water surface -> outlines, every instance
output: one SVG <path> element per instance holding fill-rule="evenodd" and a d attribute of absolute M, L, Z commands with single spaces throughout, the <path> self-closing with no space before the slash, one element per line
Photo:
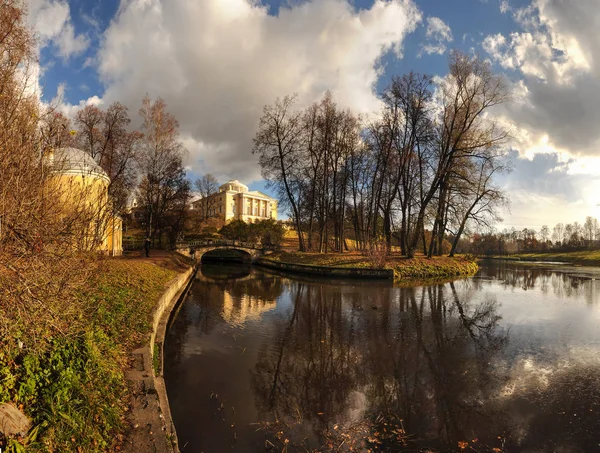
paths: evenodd
<path fill-rule="evenodd" d="M 338 451 L 455 451 L 463 446 L 468 451 L 547 452 L 600 452 L 600 320 L 598 271 L 593 269 L 486 262 L 476 277 L 443 284 L 398 289 L 387 283 L 315 280 L 274 274 L 243 266 L 204 266 L 171 323 L 165 345 L 165 376 L 171 408 L 183 453 L 193 452 Z"/>

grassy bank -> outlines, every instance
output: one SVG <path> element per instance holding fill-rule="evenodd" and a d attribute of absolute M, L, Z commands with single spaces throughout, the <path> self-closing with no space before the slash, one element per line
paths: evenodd
<path fill-rule="evenodd" d="M 464 257 L 438 257 L 428 258 L 420 256 L 410 259 L 398 254 L 391 254 L 384 263 L 380 260 L 366 256 L 359 252 L 353 252 L 341 254 L 337 253 L 323 253 L 283 252 L 267 256 L 268 258 L 285 263 L 346 268 L 379 268 L 392 269 L 396 280 L 414 279 L 418 280 L 472 275 L 479 269 L 475 262 Z"/>
<path fill-rule="evenodd" d="M 186 267 L 176 256 L 168 255 L 161 259 L 147 260 L 125 258 L 88 263 L 96 267 L 93 278 L 78 291 L 74 300 L 65 300 L 64 304 L 69 307 L 70 327 L 29 349 L 28 345 L 6 344 L 0 345 L 0 403 L 9 402 L 26 414 L 33 422 L 28 437 L 8 440 L 8 452 L 99 452 L 119 450 L 125 428 L 124 415 L 127 410 L 129 394 L 124 377 L 128 352 L 146 338 L 151 326 L 152 309 L 170 281 Z"/>
<path fill-rule="evenodd" d="M 495 256 L 494 258 L 511 260 L 530 261 L 547 261 L 562 262 L 590 266 L 600 266 L 600 250 L 593 250 L 591 251 L 554 252 L 554 251 L 534 253 L 524 253 L 502 256 Z"/>

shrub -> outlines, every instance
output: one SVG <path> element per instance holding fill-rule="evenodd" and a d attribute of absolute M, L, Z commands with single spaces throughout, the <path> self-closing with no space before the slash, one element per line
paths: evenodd
<path fill-rule="evenodd" d="M 260 241 L 265 246 L 279 248 L 281 245 L 285 232 L 284 227 L 278 222 L 272 219 L 267 219 L 252 225 L 256 235 Z"/>
<path fill-rule="evenodd" d="M 219 232 L 224 238 L 232 240 L 237 240 L 246 242 L 251 240 L 251 236 L 250 225 L 242 220 L 232 220 L 232 221 L 223 226 Z"/>
<path fill-rule="evenodd" d="M 280 223 L 272 219 L 268 219 L 255 223 L 247 223 L 241 220 L 233 220 L 220 229 L 220 234 L 227 239 L 243 241 L 244 242 L 259 242 L 265 246 L 274 247 L 279 247 L 282 242 L 285 230 Z"/>
<path fill-rule="evenodd" d="M 372 266 L 378 269 L 382 269 L 386 266 L 389 256 L 389 252 L 385 243 L 386 242 L 378 242 L 371 244 L 367 250 L 367 256 Z"/>

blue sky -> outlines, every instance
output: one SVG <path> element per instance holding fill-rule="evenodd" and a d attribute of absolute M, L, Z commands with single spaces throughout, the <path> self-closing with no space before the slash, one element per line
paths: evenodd
<path fill-rule="evenodd" d="M 126 104 L 135 118 L 142 96 L 163 97 L 180 122 L 191 176 L 211 171 L 221 179 L 234 178 L 250 183 L 250 187 L 265 190 L 255 158 L 250 154 L 251 140 L 262 106 L 295 91 L 306 104 L 319 98 L 325 89 L 331 89 L 339 104 L 362 113 L 377 111 L 377 95 L 393 75 L 414 71 L 444 76 L 449 48 L 478 52 L 510 81 L 515 100 L 497 115 L 514 129 L 513 155 L 514 171 L 501 180 L 512 201 L 503 226 L 520 228 L 583 220 L 587 214 L 599 217 L 600 163 L 597 150 L 600 143 L 600 133 L 594 125 L 600 121 L 600 66 L 596 62 L 600 49 L 596 28 L 600 16 L 594 0 L 580 0 L 576 3 L 553 0 L 285 0 L 122 0 L 30 0 L 30 22 L 39 34 L 42 99 L 57 102 L 68 116 L 87 104 L 108 105 L 116 100 Z"/>

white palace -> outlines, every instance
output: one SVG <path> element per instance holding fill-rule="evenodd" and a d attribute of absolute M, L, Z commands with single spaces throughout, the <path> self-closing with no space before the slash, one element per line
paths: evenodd
<path fill-rule="evenodd" d="M 242 220 L 248 223 L 254 223 L 263 220 L 270 219 L 277 220 L 277 200 L 259 191 L 249 191 L 247 186 L 241 183 L 237 180 L 232 180 L 220 186 L 219 192 L 193 202 L 192 205 L 192 210 L 207 211 L 208 217 L 219 219 L 226 222 L 233 220 Z"/>

